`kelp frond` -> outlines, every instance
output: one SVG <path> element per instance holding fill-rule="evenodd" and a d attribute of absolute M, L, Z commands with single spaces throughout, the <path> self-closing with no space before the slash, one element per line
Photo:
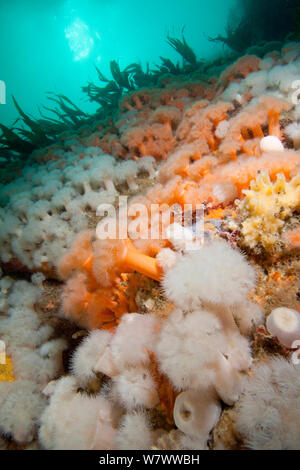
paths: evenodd
<path fill-rule="evenodd" d="M 197 61 L 196 56 L 193 50 L 187 43 L 184 36 L 184 27 L 182 30 L 182 40 L 179 39 L 168 35 L 167 38 L 167 43 L 181 55 L 185 61 L 186 61 L 192 65 L 196 65 Z"/>

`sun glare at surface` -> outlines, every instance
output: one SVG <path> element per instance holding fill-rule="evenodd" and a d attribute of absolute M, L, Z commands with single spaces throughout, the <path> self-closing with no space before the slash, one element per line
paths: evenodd
<path fill-rule="evenodd" d="M 73 52 L 75 61 L 79 61 L 87 58 L 92 50 L 94 45 L 94 41 L 90 34 L 89 28 L 87 24 L 79 18 L 76 18 L 69 26 L 65 28 L 65 36 L 68 41 L 70 49 Z"/>

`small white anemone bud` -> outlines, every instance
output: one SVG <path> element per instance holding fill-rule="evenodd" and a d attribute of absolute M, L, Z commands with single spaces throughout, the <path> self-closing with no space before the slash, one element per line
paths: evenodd
<path fill-rule="evenodd" d="M 186 244 L 187 243 L 192 242 L 193 238 L 193 234 L 192 230 L 177 223 L 173 223 L 167 228 L 166 233 L 166 237 L 175 248 L 176 249 L 180 250 L 185 248 Z"/>
<path fill-rule="evenodd" d="M 166 237 L 177 251 L 187 251 L 199 248 L 199 245 L 197 244 L 196 235 L 193 231 L 192 227 L 183 226 L 178 223 L 172 223 L 166 230 Z"/>
<path fill-rule="evenodd" d="M 218 125 L 216 129 L 215 134 L 217 138 L 221 139 L 225 138 L 228 132 L 229 126 L 229 121 L 225 120 L 222 120 Z"/>
<path fill-rule="evenodd" d="M 223 182 L 225 183 L 220 183 L 214 186 L 213 193 L 213 194 L 217 199 L 219 203 L 226 205 L 232 203 L 238 196 L 238 192 L 236 187 L 233 183 L 229 182 Z"/>
<path fill-rule="evenodd" d="M 267 328 L 270 334 L 277 337 L 281 344 L 288 348 L 291 348 L 294 341 L 300 339 L 300 314 L 296 311 L 289 308 L 282 307 L 274 310 L 271 313 L 268 317 L 266 323 Z"/>
<path fill-rule="evenodd" d="M 284 151 L 284 147 L 282 143 L 278 137 L 270 135 L 261 139 L 260 144 L 260 148 L 262 152 L 267 152 L 265 153 L 272 152 L 279 152 Z"/>
<path fill-rule="evenodd" d="M 165 271 L 172 268 L 176 263 L 178 255 L 172 250 L 169 248 L 163 248 L 159 253 L 156 258 L 157 262 L 161 268 Z"/>
<path fill-rule="evenodd" d="M 194 390 L 187 390 L 178 395 L 175 402 L 173 414 L 175 423 L 179 430 L 190 436 L 200 438 L 204 446 L 205 446 L 211 432 L 218 422 L 221 412 L 221 407 L 219 402 L 212 396 L 208 393 Z"/>

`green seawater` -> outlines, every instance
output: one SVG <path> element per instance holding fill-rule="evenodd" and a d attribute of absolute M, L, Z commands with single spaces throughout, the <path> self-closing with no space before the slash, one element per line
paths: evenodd
<path fill-rule="evenodd" d="M 158 63 L 160 56 L 167 57 L 176 62 L 179 58 L 177 53 L 166 43 L 167 33 L 180 38 L 182 26 L 185 26 L 185 36 L 187 41 L 193 48 L 198 58 L 211 58 L 223 51 L 223 45 L 210 42 L 207 38 L 224 34 L 231 9 L 237 4 L 235 0 L 109 0 L 0 0 L 0 79 L 6 83 L 6 105 L 0 105 L 0 123 L 10 125 L 18 116 L 11 95 L 15 96 L 23 110 L 35 117 L 39 117 L 39 108 L 43 105 L 50 106 L 44 93 L 48 91 L 64 94 L 86 111 L 93 112 L 97 106 L 88 103 L 80 88 L 90 81 L 97 81 L 96 65 L 110 78 L 109 62 L 116 59 L 122 68 L 133 62 L 139 62 L 145 67 L 147 62 L 153 64 Z"/>

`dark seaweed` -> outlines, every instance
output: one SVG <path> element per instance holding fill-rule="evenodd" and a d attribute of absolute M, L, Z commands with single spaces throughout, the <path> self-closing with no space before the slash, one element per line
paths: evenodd
<path fill-rule="evenodd" d="M 235 14 L 229 15 L 230 19 L 227 26 L 226 36 L 219 36 L 215 38 L 208 38 L 212 41 L 222 42 L 232 49 L 240 53 L 244 53 L 248 48 L 261 43 L 275 41 L 284 41 L 287 36 L 293 36 L 300 23 L 300 4 L 299 0 L 243 0 L 242 14 L 237 18 Z"/>

